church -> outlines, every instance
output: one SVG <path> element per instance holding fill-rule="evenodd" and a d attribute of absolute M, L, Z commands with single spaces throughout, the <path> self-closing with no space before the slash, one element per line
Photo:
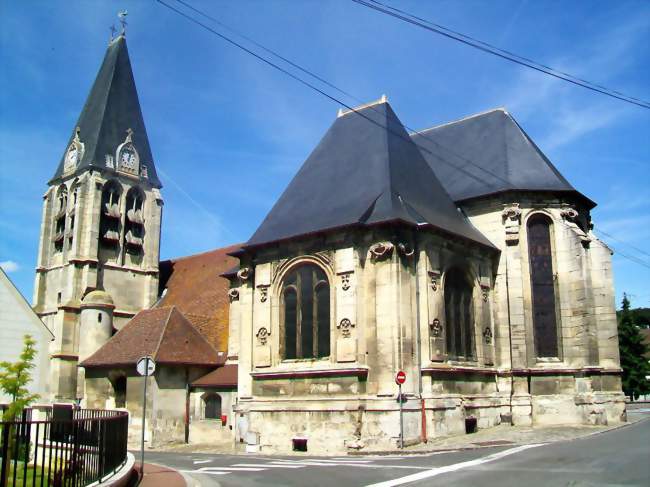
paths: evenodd
<path fill-rule="evenodd" d="M 141 432 L 142 380 L 134 368 L 139 357 L 149 355 L 157 362 L 148 397 L 146 436 L 151 445 L 180 442 L 226 445 L 245 443 L 253 451 L 341 452 L 393 448 L 400 434 L 399 401 L 404 411 L 404 442 L 411 444 L 498 425 L 610 424 L 625 421 L 625 399 L 622 393 L 610 249 L 593 235 L 590 212 L 597 204 L 574 188 L 505 109 L 496 109 L 409 134 L 386 98 L 348 110 L 342 110 L 249 240 L 197 255 L 159 261 L 163 197 L 139 102 L 124 33 L 110 42 L 104 60 L 44 197 L 33 309 L 57 337 L 50 347 L 51 400 L 77 402 L 89 407 L 127 408 L 131 415 L 131 435 Z M 399 370 L 407 375 L 399 398 L 395 376 Z"/>

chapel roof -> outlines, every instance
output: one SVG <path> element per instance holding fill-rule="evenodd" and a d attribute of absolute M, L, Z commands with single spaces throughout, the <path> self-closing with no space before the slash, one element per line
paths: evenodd
<path fill-rule="evenodd" d="M 506 110 L 499 108 L 411 134 L 411 138 L 419 147 L 425 159 L 454 201 L 458 202 L 508 191 L 526 191 L 563 192 L 573 195 L 593 208 L 595 203 L 577 191 L 563 176 L 517 122 Z"/>
<path fill-rule="evenodd" d="M 387 102 L 383 98 L 379 103 L 371 104 L 339 115 L 318 145 L 307 159 L 262 223 L 244 247 L 250 247 L 295 237 L 348 226 L 361 226 L 392 222 L 400 222 L 416 226 L 427 226 L 493 248 L 492 243 L 461 214 Z"/>
<path fill-rule="evenodd" d="M 192 382 L 190 386 L 195 387 L 209 388 L 211 387 L 220 388 L 228 388 L 237 387 L 238 381 L 238 364 L 227 364 L 212 371 Z"/>
<path fill-rule="evenodd" d="M 221 351 L 228 350 L 229 303 L 228 292 L 230 285 L 228 279 L 219 276 L 238 263 L 238 259 L 231 257 L 229 253 L 241 248 L 241 243 L 202 253 L 160 262 L 160 288 L 164 294 L 156 306 L 161 307 L 175 306 L 207 339 L 214 348 Z"/>
<path fill-rule="evenodd" d="M 84 148 L 81 158 L 77 164 L 77 170 L 90 167 L 106 169 L 106 155 L 115 156 L 117 148 L 126 140 L 127 130 L 132 129 L 132 142 L 139 155 L 140 163 L 147 166 L 147 178 L 154 187 L 162 187 L 157 175 L 141 110 L 125 37 L 121 34 L 109 44 L 102 64 L 71 135 L 58 167 L 52 179 L 54 181 L 63 175 L 66 152 L 75 139 L 78 126 L 79 132 L 78 137 Z"/>
<path fill-rule="evenodd" d="M 157 364 L 175 365 L 217 366 L 225 362 L 226 354 L 218 352 L 206 339 L 183 315 L 177 307 L 155 308 L 141 311 L 135 316 L 105 344 L 79 365 L 87 368 L 96 367 L 134 366 L 141 357 L 149 355 Z"/>

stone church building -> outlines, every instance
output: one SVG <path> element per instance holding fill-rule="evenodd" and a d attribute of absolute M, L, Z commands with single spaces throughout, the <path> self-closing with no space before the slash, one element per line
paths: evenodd
<path fill-rule="evenodd" d="M 573 188 L 505 109 L 496 109 L 415 133 L 408 133 L 385 98 L 340 114 L 247 243 L 168 261 L 158 260 L 163 201 L 123 34 L 113 40 L 45 196 L 33 308 L 57 337 L 50 350 L 53 401 L 78 401 L 90 407 L 125 407 L 132 413 L 132 434 L 140 429 L 141 379 L 134 370 L 137 359 L 150 354 L 159 365 L 151 382 L 148 437 L 151 442 L 183 441 L 218 444 L 243 441 L 262 450 L 288 450 L 300 441 L 311 451 L 338 451 L 392 446 L 399 435 L 396 372 L 405 371 L 405 441 L 418 442 L 500 424 L 604 424 L 626 420 L 621 384 L 610 250 L 592 233 L 590 212 L 596 204 Z"/>

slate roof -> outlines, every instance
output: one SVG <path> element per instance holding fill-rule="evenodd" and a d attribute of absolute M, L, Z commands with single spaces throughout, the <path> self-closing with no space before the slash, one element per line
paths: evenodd
<path fill-rule="evenodd" d="M 241 244 L 217 249 L 207 252 L 160 262 L 160 287 L 164 295 L 156 306 L 161 307 L 176 306 L 184 315 L 207 339 L 214 348 L 221 351 L 227 350 L 228 344 L 229 304 L 228 292 L 230 285 L 228 279 L 219 276 L 238 263 L 238 259 L 230 256 L 229 253 L 241 248 Z"/>
<path fill-rule="evenodd" d="M 130 61 L 125 36 L 119 36 L 110 43 L 97 76 L 69 140 L 52 181 L 60 177 L 63 173 L 65 155 L 74 138 L 76 127 L 80 128 L 79 138 L 84 145 L 83 155 L 77 166 L 77 170 L 92 166 L 106 169 L 106 153 L 115 156 L 118 146 L 125 141 L 127 128 L 133 130 L 132 141 L 139 155 L 141 165 L 146 164 L 148 171 L 148 179 L 153 186 L 158 188 L 162 186 L 156 172 L 143 118 Z"/>
<path fill-rule="evenodd" d="M 98 367 L 135 366 L 138 359 L 146 355 L 152 356 L 157 364 L 166 365 L 182 365 L 217 366 L 225 362 L 226 353 L 219 354 L 200 332 L 174 307 L 148 309 L 141 311 L 133 318 L 105 344 L 79 365 L 87 368 Z"/>
<path fill-rule="evenodd" d="M 411 138 L 421 149 L 423 155 L 454 201 L 459 202 L 478 197 L 514 190 L 563 192 L 573 194 L 592 208 L 596 204 L 577 191 L 563 176 L 509 113 L 503 109 L 495 109 L 487 112 L 411 134 Z"/>
<path fill-rule="evenodd" d="M 199 378 L 191 383 L 191 387 L 213 387 L 228 388 L 237 387 L 238 373 L 238 366 L 235 364 L 229 364 L 218 368 Z"/>
<path fill-rule="evenodd" d="M 425 225 L 453 234 L 489 247 L 493 247 L 490 241 L 482 234 L 460 213 L 387 102 L 381 102 L 339 116 L 298 172 L 245 247 L 249 247 L 342 227 L 397 222 L 413 225 Z"/>

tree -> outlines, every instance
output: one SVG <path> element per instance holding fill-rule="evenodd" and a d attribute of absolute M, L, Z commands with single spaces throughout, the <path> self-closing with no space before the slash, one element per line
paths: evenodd
<path fill-rule="evenodd" d="M 35 367 L 34 363 L 34 359 L 37 352 L 35 348 L 36 341 L 29 335 L 24 335 L 24 346 L 18 360 L 13 363 L 5 361 L 0 362 L 0 389 L 11 398 L 11 402 L 5 410 L 2 419 L 4 421 L 14 421 L 19 418 L 24 408 L 39 397 L 37 394 L 31 394 L 26 386 L 31 380 L 31 370 Z M 16 436 L 9 436 L 8 440 L 9 444 L 6 450 L 7 453 L 2 460 L 4 462 L 3 471 L 8 472 L 12 454 L 16 440 Z M 23 456 L 27 457 L 29 445 L 26 445 L 27 450 L 23 452 Z M 25 444 L 21 446 L 25 449 Z"/>
<path fill-rule="evenodd" d="M 639 327 L 635 323 L 630 308 L 630 302 L 626 294 L 623 295 L 622 308 L 618 325 L 620 358 L 621 366 L 623 370 L 622 379 L 623 383 L 622 385 L 624 393 L 633 401 L 639 397 L 639 395 L 650 393 L 650 381 L 646 380 L 646 376 L 650 376 L 650 365 L 646 355 L 648 351 L 639 331 Z"/>

